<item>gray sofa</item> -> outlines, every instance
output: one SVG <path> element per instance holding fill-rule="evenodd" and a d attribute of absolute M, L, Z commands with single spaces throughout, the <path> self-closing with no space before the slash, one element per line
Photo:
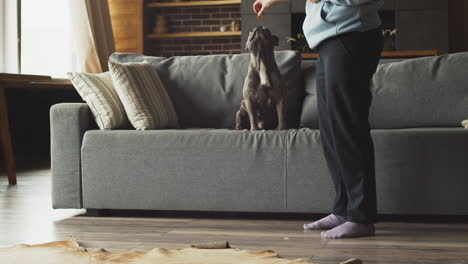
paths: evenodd
<path fill-rule="evenodd" d="M 51 107 L 52 166 L 53 208 L 170 210 L 327 213 L 331 208 L 334 192 L 322 152 L 318 125 L 315 92 L 315 61 L 302 61 L 298 53 L 290 51 L 274 52 L 281 71 L 287 80 L 289 93 L 287 111 L 288 131 L 233 131 L 235 113 L 241 99 L 242 84 L 247 71 L 248 54 L 174 57 L 170 58 L 147 57 L 134 54 L 113 54 L 109 60 L 122 62 L 146 60 L 154 65 L 173 100 L 181 125 L 181 130 L 136 131 L 129 129 L 102 131 L 97 129 L 87 104 L 65 103 Z M 370 119 L 376 154 L 376 174 L 379 214 L 407 214 L 468 215 L 468 131 L 461 127 L 460 122 L 468 117 L 468 52 L 437 57 L 392 62 L 382 61 L 371 84 L 374 97 Z"/>

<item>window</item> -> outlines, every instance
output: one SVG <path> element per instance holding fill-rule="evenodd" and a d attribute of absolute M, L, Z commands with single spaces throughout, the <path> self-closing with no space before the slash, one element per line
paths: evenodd
<path fill-rule="evenodd" d="M 54 77 L 66 77 L 66 73 L 72 71 L 81 71 L 85 70 L 90 56 L 94 55 L 94 41 L 91 34 L 85 1 L 69 0 L 0 0 L 0 30 L 0 72 L 42 75 L 48 75 Z"/>
<path fill-rule="evenodd" d="M 0 72 L 46 75 L 57 77 L 66 77 L 66 72 L 72 70 L 71 33 L 70 26 L 71 22 L 70 15 L 69 0 L 0 0 Z"/>
<path fill-rule="evenodd" d="M 21 0 L 21 68 L 20 66 L 21 73 L 30 74 L 49 75 L 55 77 L 66 77 L 66 72 L 72 70 L 71 33 L 71 23 L 69 11 L 69 2 L 65 0 Z"/>

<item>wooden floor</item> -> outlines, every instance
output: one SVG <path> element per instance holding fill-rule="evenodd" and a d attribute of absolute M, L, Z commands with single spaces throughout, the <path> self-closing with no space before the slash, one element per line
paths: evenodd
<path fill-rule="evenodd" d="M 52 210 L 50 192 L 50 171 L 47 165 L 29 165 L 30 169 L 19 169 L 17 186 L 8 186 L 4 171 L 0 169 L 0 248 L 22 243 L 41 243 L 49 241 L 66 239 L 72 233 L 83 247 L 94 248 L 105 248 L 111 251 L 138 250 L 146 251 L 156 247 L 172 249 L 187 247 L 190 243 L 228 240 L 233 247 L 254 250 L 271 249 L 288 258 L 303 258 L 316 263 L 336 263 L 354 257 L 360 258 L 366 263 L 468 263 L 468 224 L 437 224 L 386 222 L 377 224 L 377 237 L 342 240 L 321 240 L 318 232 L 302 231 L 302 223 L 313 219 L 296 220 L 260 219 L 228 219 L 131 217 L 83 217 L 84 210 Z"/>

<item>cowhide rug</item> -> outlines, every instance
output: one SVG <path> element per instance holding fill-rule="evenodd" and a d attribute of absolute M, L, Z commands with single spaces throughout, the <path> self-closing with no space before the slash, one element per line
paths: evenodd
<path fill-rule="evenodd" d="M 208 244 L 181 249 L 169 250 L 160 248 L 156 248 L 148 252 L 109 252 L 103 249 L 93 250 L 88 250 L 79 246 L 75 239 L 72 237 L 68 240 L 35 245 L 28 245 L 22 244 L 8 248 L 0 249 L 0 263 L 11 264 L 91 264 L 125 264 L 129 263 L 134 264 L 220 264 L 243 264 L 311 264 L 301 259 L 291 260 L 278 257 L 278 254 L 269 250 L 256 252 L 245 250 L 229 248 L 229 244 L 225 242 L 226 248 L 214 249 Z"/>

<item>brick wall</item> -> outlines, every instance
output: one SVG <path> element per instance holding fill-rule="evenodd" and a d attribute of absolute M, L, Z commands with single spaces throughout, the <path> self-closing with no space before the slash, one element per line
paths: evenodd
<path fill-rule="evenodd" d="M 147 8 L 146 19 L 146 33 L 152 33 L 157 15 L 165 16 L 167 21 L 169 33 L 182 32 L 207 32 L 220 31 L 220 25 L 226 25 L 229 32 L 232 19 L 240 24 L 240 4 L 233 4 L 235 5 L 182 7 Z M 166 57 L 184 55 L 234 54 L 241 53 L 241 36 L 225 36 L 223 37 L 161 38 L 159 39 L 146 39 L 145 46 L 145 54 Z M 171 1 L 169 0 L 158 0 L 161 1 Z"/>

